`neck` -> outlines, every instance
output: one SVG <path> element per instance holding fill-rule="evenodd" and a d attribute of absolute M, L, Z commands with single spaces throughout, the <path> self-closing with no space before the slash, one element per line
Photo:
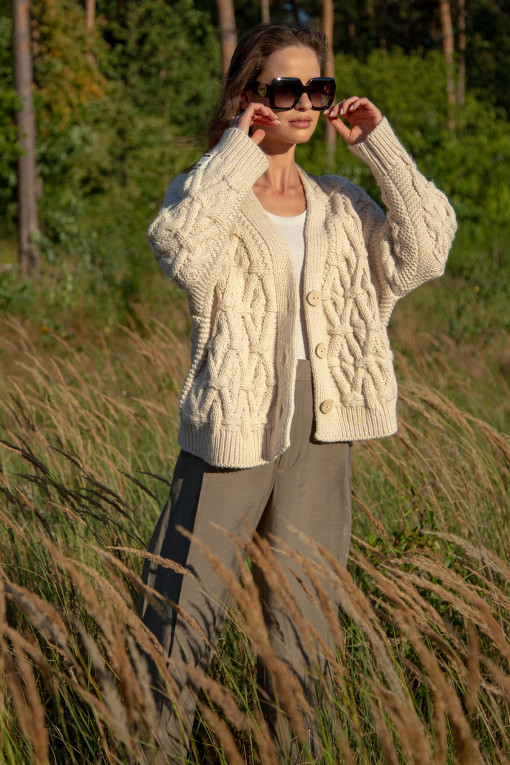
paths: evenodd
<path fill-rule="evenodd" d="M 263 175 L 259 178 L 258 183 L 268 187 L 277 192 L 284 193 L 288 189 L 300 183 L 295 160 L 295 145 L 291 144 L 273 145 L 266 145 L 267 141 L 263 140 L 260 145 L 267 157 L 270 165 Z"/>

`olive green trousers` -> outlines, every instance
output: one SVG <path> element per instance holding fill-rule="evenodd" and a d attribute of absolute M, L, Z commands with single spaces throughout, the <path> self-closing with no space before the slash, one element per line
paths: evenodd
<path fill-rule="evenodd" d="M 239 574 L 239 556 L 234 540 L 213 523 L 246 540 L 252 528 L 270 541 L 276 558 L 283 566 L 293 595 L 303 615 L 327 643 L 329 635 L 326 619 L 308 595 L 313 589 L 306 575 L 295 562 L 289 560 L 275 538 L 304 555 L 311 556 L 311 547 L 296 533 L 296 529 L 326 547 L 342 565 L 346 564 L 350 542 L 352 443 L 325 444 L 312 441 L 313 405 L 310 361 L 298 361 L 294 414 L 289 448 L 272 463 L 247 469 L 233 470 L 213 467 L 183 450 L 177 460 L 168 501 L 160 517 L 149 546 L 149 552 L 176 562 L 190 571 L 195 577 L 184 576 L 149 560 L 145 564 L 142 577 L 145 582 L 195 619 L 210 645 L 175 610 L 169 609 L 165 619 L 143 597 L 139 600 L 138 611 L 144 622 L 159 641 L 169 658 L 205 669 L 222 630 L 230 595 L 219 574 L 196 545 L 177 530 L 180 525 L 204 542 L 224 564 Z M 157 736 L 161 745 L 158 762 L 184 762 L 195 711 L 197 688 L 186 672 L 171 663 L 171 673 L 179 689 L 178 715 L 164 692 L 155 691 L 159 717 Z M 280 605 L 259 571 L 255 568 L 254 575 L 261 592 L 266 620 L 274 649 L 300 680 L 307 697 L 312 698 L 307 683 L 308 659 L 296 626 Z M 270 675 L 261 667 L 258 677 L 261 684 L 261 698 L 271 699 Z M 153 684 L 157 688 L 158 678 L 153 676 Z"/>

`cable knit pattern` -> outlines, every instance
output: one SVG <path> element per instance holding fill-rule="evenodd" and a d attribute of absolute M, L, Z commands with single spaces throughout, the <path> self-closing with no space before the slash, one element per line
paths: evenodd
<path fill-rule="evenodd" d="M 242 130 L 228 129 L 217 146 L 188 173 L 178 176 L 168 189 L 162 209 L 148 231 L 149 242 L 161 267 L 187 294 L 193 326 L 191 364 L 180 399 L 181 426 L 178 439 L 182 448 L 219 467 L 245 468 L 272 461 L 288 447 L 296 370 L 295 333 L 300 298 L 304 307 L 314 389 L 315 439 L 325 442 L 346 441 L 386 436 L 396 431 L 397 387 L 386 328 L 396 300 L 423 282 L 442 274 L 456 228 L 455 215 L 445 196 L 423 177 L 396 137 L 385 118 L 362 143 L 349 148 L 373 170 L 389 213 L 385 214 L 361 188 L 337 176 L 313 177 L 298 167 L 306 195 L 305 254 L 302 297 L 300 296 L 289 248 L 251 190 L 254 183 L 269 165 L 265 154 Z"/>

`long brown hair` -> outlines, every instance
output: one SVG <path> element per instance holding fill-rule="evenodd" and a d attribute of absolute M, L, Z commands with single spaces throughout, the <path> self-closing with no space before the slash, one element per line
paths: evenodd
<path fill-rule="evenodd" d="M 240 97 L 248 82 L 258 77 L 269 57 L 278 50 L 292 46 L 301 46 L 310 48 L 316 53 L 322 73 L 329 54 L 329 44 L 327 38 L 320 30 L 313 28 L 300 28 L 279 24 L 260 24 L 242 37 L 234 52 L 223 84 L 222 91 L 208 128 L 208 150 L 217 144 L 223 133 L 229 126 L 232 119 L 239 111 Z"/>

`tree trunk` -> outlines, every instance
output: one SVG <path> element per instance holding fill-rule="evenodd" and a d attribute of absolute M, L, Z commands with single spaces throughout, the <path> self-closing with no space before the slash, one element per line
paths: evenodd
<path fill-rule="evenodd" d="M 88 34 L 92 34 L 94 30 L 95 22 L 95 14 L 96 0 L 86 0 L 86 18 L 87 30 Z"/>
<path fill-rule="evenodd" d="M 34 239 L 38 229 L 36 152 L 36 126 L 33 99 L 33 84 L 30 30 L 30 0 L 12 0 L 13 26 L 14 74 L 15 87 L 22 107 L 17 113 L 18 139 L 22 152 L 18 160 L 18 233 L 19 261 L 22 274 L 40 270 L 40 249 Z"/>
<path fill-rule="evenodd" d="M 370 0 L 367 4 L 367 12 L 372 21 L 377 36 L 379 48 L 387 49 L 387 44 L 384 28 L 378 7 L 378 0 Z"/>
<path fill-rule="evenodd" d="M 87 59 L 91 64 L 96 64 L 95 56 L 93 52 L 93 38 L 95 23 L 96 0 L 86 0 L 86 21 L 88 42 Z"/>
<path fill-rule="evenodd" d="M 456 95 L 454 77 L 454 41 L 452 21 L 450 4 L 449 0 L 439 0 L 443 55 L 445 60 L 446 76 L 447 80 L 446 85 L 446 93 L 448 101 L 448 106 L 447 125 L 450 132 L 454 132 L 455 128 L 455 117 Z"/>
<path fill-rule="evenodd" d="M 334 17 L 333 0 L 322 0 L 323 19 L 322 30 L 326 36 L 329 42 L 330 48 L 328 59 L 325 66 L 325 76 L 334 77 L 335 73 L 333 49 L 333 35 Z M 328 170 L 334 169 L 336 148 L 336 131 L 327 119 L 326 122 L 326 166 Z"/>
<path fill-rule="evenodd" d="M 261 11 L 262 23 L 270 23 L 270 0 L 261 0 Z"/>
<path fill-rule="evenodd" d="M 237 35 L 233 0 L 217 0 L 218 20 L 220 35 L 222 58 L 222 72 L 225 77 L 233 53 L 237 44 Z"/>
<path fill-rule="evenodd" d="M 465 0 L 458 0 L 458 28 L 459 32 L 458 39 L 459 63 L 458 79 L 457 100 L 458 106 L 462 108 L 465 102 L 466 74 L 466 5 Z"/>

